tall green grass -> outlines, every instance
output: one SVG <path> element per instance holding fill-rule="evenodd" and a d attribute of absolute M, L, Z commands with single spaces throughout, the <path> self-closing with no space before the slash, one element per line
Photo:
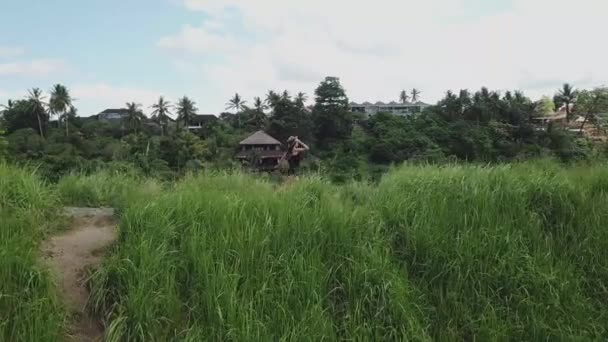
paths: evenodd
<path fill-rule="evenodd" d="M 103 267 L 94 275 L 91 307 L 108 320 L 108 341 L 181 340 L 530 340 L 595 340 L 608 338 L 608 254 L 608 166 L 563 168 L 553 163 L 528 163 L 501 167 L 454 166 L 446 167 L 405 167 L 391 171 L 377 186 L 353 183 L 338 187 L 314 176 L 280 187 L 244 175 L 211 174 L 188 178 L 159 195 L 128 204 L 121 219 L 119 243 Z"/>
<path fill-rule="evenodd" d="M 156 180 L 143 178 L 136 174 L 131 172 L 126 173 L 107 170 L 103 170 L 95 173 L 86 175 L 75 173 L 64 177 L 59 180 L 56 187 L 62 204 L 70 206 L 91 207 L 113 207 L 120 209 L 127 207 L 130 203 L 134 202 L 141 198 L 145 198 L 150 199 L 162 191 L 162 184 Z"/>
<path fill-rule="evenodd" d="M 64 324 L 64 312 L 56 297 L 56 290 L 46 270 L 39 263 L 38 243 L 55 222 L 57 199 L 52 190 L 38 179 L 32 172 L 0 163 L 0 341 L 61 341 Z"/>
<path fill-rule="evenodd" d="M 387 235 L 391 236 L 394 259 L 400 263 L 408 276 L 428 301 L 431 323 L 428 332 L 437 339 L 450 340 L 477 338 L 481 340 L 496 339 L 537 340 L 544 339 L 577 340 L 606 339 L 607 331 L 608 239 L 608 208 L 607 167 L 561 169 L 551 165 L 522 164 L 492 168 L 470 167 L 435 168 L 431 167 L 404 168 L 390 174 L 379 185 L 374 204 L 386 222 Z"/>
<path fill-rule="evenodd" d="M 490 167 L 468 166 L 408 166 L 393 170 L 375 186 L 356 182 L 337 187 L 315 176 L 281 186 L 240 174 L 207 174 L 189 177 L 172 186 L 162 186 L 153 180 L 107 172 L 87 176 L 71 175 L 59 181 L 56 190 L 42 183 L 33 173 L 2 164 L 0 168 L 0 340 L 61 341 L 65 318 L 46 271 L 38 263 L 38 242 L 49 230 L 59 204 L 92 206 L 109 205 L 122 209 L 119 240 L 104 264 L 93 276 L 90 308 L 108 321 L 108 341 L 187 340 L 482 340 L 602 340 L 608 338 L 608 202 L 608 165 L 593 165 L 569 167 L 543 162 Z"/>
<path fill-rule="evenodd" d="M 410 287 L 391 260 L 378 218 L 366 209 L 344 205 L 339 201 L 337 190 L 319 179 L 308 179 L 284 191 L 276 191 L 271 185 L 240 175 L 214 175 L 187 179 L 171 191 L 150 202 L 129 207 L 122 217 L 118 250 L 97 273 L 94 280 L 94 307 L 112 319 L 107 333 L 109 341 L 128 340 L 278 340 L 344 338 L 395 339 L 406 336 L 428 339 L 423 329 L 427 324 L 416 304 L 416 291 Z"/>

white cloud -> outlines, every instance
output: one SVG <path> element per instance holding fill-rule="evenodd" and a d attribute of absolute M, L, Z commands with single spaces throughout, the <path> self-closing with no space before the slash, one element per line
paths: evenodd
<path fill-rule="evenodd" d="M 70 88 L 71 94 L 76 100 L 75 104 L 79 109 L 79 115 L 86 116 L 94 115 L 107 108 L 124 108 L 126 102 L 134 102 L 142 104 L 142 108 L 146 113 L 149 108 L 158 98 L 162 93 L 156 90 L 127 86 L 120 86 L 103 83 L 96 83 L 92 84 L 78 84 Z"/>
<path fill-rule="evenodd" d="M 189 73 L 197 63 L 203 79 L 213 85 L 216 98 L 208 103 L 217 111 L 235 90 L 248 97 L 262 95 L 269 89 L 312 92 L 324 75 L 340 76 L 352 100 L 395 100 L 401 88 L 419 87 L 423 92 L 423 100 L 436 101 L 448 89 L 489 87 L 499 89 L 520 88 L 533 97 L 551 93 L 564 81 L 577 82 L 580 88 L 606 83 L 608 77 L 608 45 L 604 44 L 606 14 L 608 10 L 608 0 L 581 0 L 575 3 L 568 0 L 504 0 L 506 6 L 490 8 L 495 5 L 489 1 L 484 11 L 479 7 L 480 1 L 462 0 L 377 0 L 372 2 L 344 0 L 310 0 L 305 2 L 270 0 L 184 0 L 185 8 L 203 12 L 201 26 L 185 26 L 174 35 L 164 37 L 157 43 L 160 47 L 181 51 L 180 59 L 187 60 Z"/>
<path fill-rule="evenodd" d="M 50 59 L 37 59 L 35 60 L 20 62 L 22 61 L 16 62 L 0 63 L 0 76 L 43 76 L 68 70 L 66 63 L 60 60 Z"/>
<path fill-rule="evenodd" d="M 0 46 L 0 58 L 9 57 L 14 57 L 22 55 L 25 52 L 23 48 L 19 47 L 4 46 Z"/>
<path fill-rule="evenodd" d="M 175 50 L 184 50 L 188 52 L 213 54 L 230 53 L 234 53 L 238 51 L 240 47 L 237 41 L 233 38 L 229 36 L 225 36 L 212 30 L 214 22 L 211 24 L 206 24 L 202 27 L 197 28 L 189 25 L 184 26 L 179 34 L 175 36 L 169 36 L 161 38 L 157 43 L 158 47 Z"/>

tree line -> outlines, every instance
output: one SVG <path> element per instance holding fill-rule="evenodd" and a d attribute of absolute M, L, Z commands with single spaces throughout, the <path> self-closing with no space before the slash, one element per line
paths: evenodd
<path fill-rule="evenodd" d="M 497 162 L 551 156 L 567 161 L 598 156 L 605 152 L 605 148 L 558 126 L 539 129 L 533 118 L 547 115 L 565 105 L 567 122 L 582 116 L 580 131 L 590 124 L 601 128 L 604 122 L 601 113 L 608 112 L 608 91 L 602 87 L 590 90 L 578 90 L 566 83 L 552 98 L 544 97 L 536 103 L 519 91 L 498 92 L 483 88 L 474 92 L 464 89 L 457 92 L 449 91 L 437 103 L 420 113 L 404 116 L 382 113 L 368 116 L 350 111 L 348 95 L 338 79 L 329 77 L 320 83 L 314 93 L 314 105 L 307 106 L 308 96 L 301 92 L 293 95 L 286 91 L 270 91 L 263 97 L 254 97 L 250 105 L 238 92 L 227 101 L 226 112 L 194 131 L 187 129 L 198 111 L 197 104 L 187 96 L 180 97 L 174 104 L 162 96 L 150 108 L 150 117 L 145 115 L 141 105 L 135 102 L 125 103 L 126 113 L 123 120 L 109 122 L 79 116 L 69 89 L 61 84 L 54 85 L 47 96 L 38 88 L 31 89 L 23 99 L 9 101 L 2 108 L 0 123 L 0 157 L 17 162 L 36 163 L 52 177 L 75 170 L 92 170 L 101 167 L 133 167 L 142 172 L 173 176 L 191 169 L 236 167 L 233 156 L 239 141 L 256 130 L 263 130 L 282 141 L 293 135 L 298 136 L 312 147 L 312 155 L 307 164 L 310 169 L 327 171 L 337 180 L 366 177 L 383 172 L 390 164 L 408 161 L 441 162 L 458 160 L 474 162 Z M 414 87 L 411 92 L 401 91 L 398 98 L 402 103 L 419 101 L 420 91 Z"/>

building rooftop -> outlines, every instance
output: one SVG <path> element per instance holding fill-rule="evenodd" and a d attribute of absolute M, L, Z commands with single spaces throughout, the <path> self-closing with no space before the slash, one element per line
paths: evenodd
<path fill-rule="evenodd" d="M 354 107 L 367 106 L 430 106 L 430 105 L 421 101 L 418 101 L 414 103 L 409 102 L 403 103 L 392 101 L 389 103 L 385 103 L 381 101 L 379 101 L 373 104 L 367 101 L 360 104 L 355 102 L 350 103 L 351 107 L 356 106 Z"/>
<path fill-rule="evenodd" d="M 218 117 L 212 114 L 196 114 L 192 116 L 190 120 L 190 123 L 204 123 L 218 120 Z"/>
<path fill-rule="evenodd" d="M 250 136 L 239 143 L 241 145 L 281 145 L 281 143 L 280 142 L 263 131 L 262 132 L 261 130 L 254 133 Z"/>
<path fill-rule="evenodd" d="M 126 114 L 128 113 L 128 109 L 122 108 L 118 109 L 106 109 L 98 114 L 102 114 L 117 113 L 120 114 Z"/>

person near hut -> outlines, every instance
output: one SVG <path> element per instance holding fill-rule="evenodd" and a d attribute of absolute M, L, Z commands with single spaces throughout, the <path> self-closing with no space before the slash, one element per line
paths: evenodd
<path fill-rule="evenodd" d="M 294 175 L 299 167 L 300 163 L 304 156 L 304 153 L 309 150 L 309 147 L 304 143 L 296 136 L 290 136 L 287 141 L 287 149 L 282 158 L 281 163 L 287 166 L 287 173 L 290 175 Z"/>

